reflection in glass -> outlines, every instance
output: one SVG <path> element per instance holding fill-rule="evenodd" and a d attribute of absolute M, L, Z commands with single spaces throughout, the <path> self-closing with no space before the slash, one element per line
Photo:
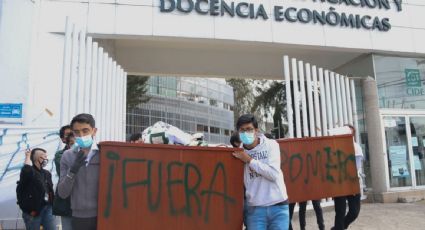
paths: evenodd
<path fill-rule="evenodd" d="M 405 58 L 374 55 L 374 61 L 376 74 L 376 78 L 378 87 L 379 101 L 380 108 L 391 108 L 414 109 L 425 109 L 425 59 L 417 58 Z"/>
<path fill-rule="evenodd" d="M 390 183 L 390 187 L 403 187 L 412 185 L 411 174 L 409 159 L 407 138 L 406 134 L 405 117 L 384 117 L 385 136 L 387 151 L 389 171 Z"/>
<path fill-rule="evenodd" d="M 410 117 L 411 137 L 411 141 L 413 150 L 414 166 L 416 178 L 416 182 L 418 186 L 425 185 L 425 160 L 424 156 L 425 152 L 425 117 Z"/>

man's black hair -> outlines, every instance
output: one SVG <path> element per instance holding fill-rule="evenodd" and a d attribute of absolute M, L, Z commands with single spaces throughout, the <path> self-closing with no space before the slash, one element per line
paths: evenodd
<path fill-rule="evenodd" d="M 59 131 L 59 135 L 62 140 L 65 136 L 64 137 L 65 133 L 65 130 L 70 129 L 71 131 L 71 127 L 70 125 L 66 125 L 62 127 L 61 127 Z"/>
<path fill-rule="evenodd" d="M 356 134 L 356 130 L 354 126 L 350 124 L 346 124 L 343 126 L 346 126 L 350 128 L 353 132 L 353 136 L 354 135 Z"/>
<path fill-rule="evenodd" d="M 30 156 L 31 162 L 34 162 L 34 156 L 36 152 L 37 151 L 41 151 L 45 153 L 46 153 L 46 150 L 41 148 L 35 148 L 31 150 L 31 152 Z"/>
<path fill-rule="evenodd" d="M 238 118 L 236 126 L 238 131 L 242 125 L 252 123 L 254 127 L 254 128 L 258 128 L 258 123 L 254 115 L 250 114 L 244 114 Z"/>
<path fill-rule="evenodd" d="M 131 135 L 130 138 L 130 142 L 139 140 L 142 136 L 142 134 L 140 133 L 135 133 Z"/>
<path fill-rule="evenodd" d="M 265 133 L 264 136 L 265 136 L 269 139 L 275 139 L 272 134 L 268 133 Z"/>
<path fill-rule="evenodd" d="M 95 128 L 95 121 L 92 115 L 91 114 L 87 114 L 83 113 L 75 116 L 72 120 L 70 126 L 73 127 L 73 124 L 76 123 L 84 123 L 88 124 L 93 128 Z"/>
<path fill-rule="evenodd" d="M 230 142 L 233 147 L 239 147 L 240 142 L 241 143 L 239 136 L 239 133 L 238 132 L 234 132 L 231 136 L 230 138 Z M 236 142 L 239 143 L 239 144 L 236 144 Z"/>

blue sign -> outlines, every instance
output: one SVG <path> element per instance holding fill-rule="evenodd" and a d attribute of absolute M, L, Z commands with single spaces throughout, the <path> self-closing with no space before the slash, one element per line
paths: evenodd
<path fill-rule="evenodd" d="M 0 118 L 22 118 L 22 103 L 20 104 L 1 104 L 0 102 Z"/>

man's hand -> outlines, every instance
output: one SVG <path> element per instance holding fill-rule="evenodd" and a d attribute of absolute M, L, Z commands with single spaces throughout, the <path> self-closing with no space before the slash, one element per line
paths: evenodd
<path fill-rule="evenodd" d="M 87 157 L 84 151 L 79 151 L 77 154 L 77 156 L 72 166 L 71 167 L 70 172 L 74 174 L 75 174 L 79 171 L 80 167 L 84 165 Z"/>
<path fill-rule="evenodd" d="M 234 151 L 233 156 L 239 159 L 245 163 L 251 163 L 249 162 L 253 159 L 244 151 L 237 151 L 239 152 L 235 152 Z"/>
<path fill-rule="evenodd" d="M 31 165 L 32 164 L 31 159 L 31 150 L 29 149 L 28 148 L 25 152 L 25 160 L 24 164 L 29 165 Z"/>

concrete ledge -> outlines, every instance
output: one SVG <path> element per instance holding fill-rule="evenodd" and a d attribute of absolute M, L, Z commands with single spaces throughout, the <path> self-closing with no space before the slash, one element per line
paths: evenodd
<path fill-rule="evenodd" d="M 379 193 L 375 193 L 371 192 L 367 193 L 367 198 L 364 202 L 377 203 L 411 203 L 416 202 L 421 200 L 425 200 L 425 189 L 417 189 L 415 190 L 397 191 L 391 192 Z"/>

